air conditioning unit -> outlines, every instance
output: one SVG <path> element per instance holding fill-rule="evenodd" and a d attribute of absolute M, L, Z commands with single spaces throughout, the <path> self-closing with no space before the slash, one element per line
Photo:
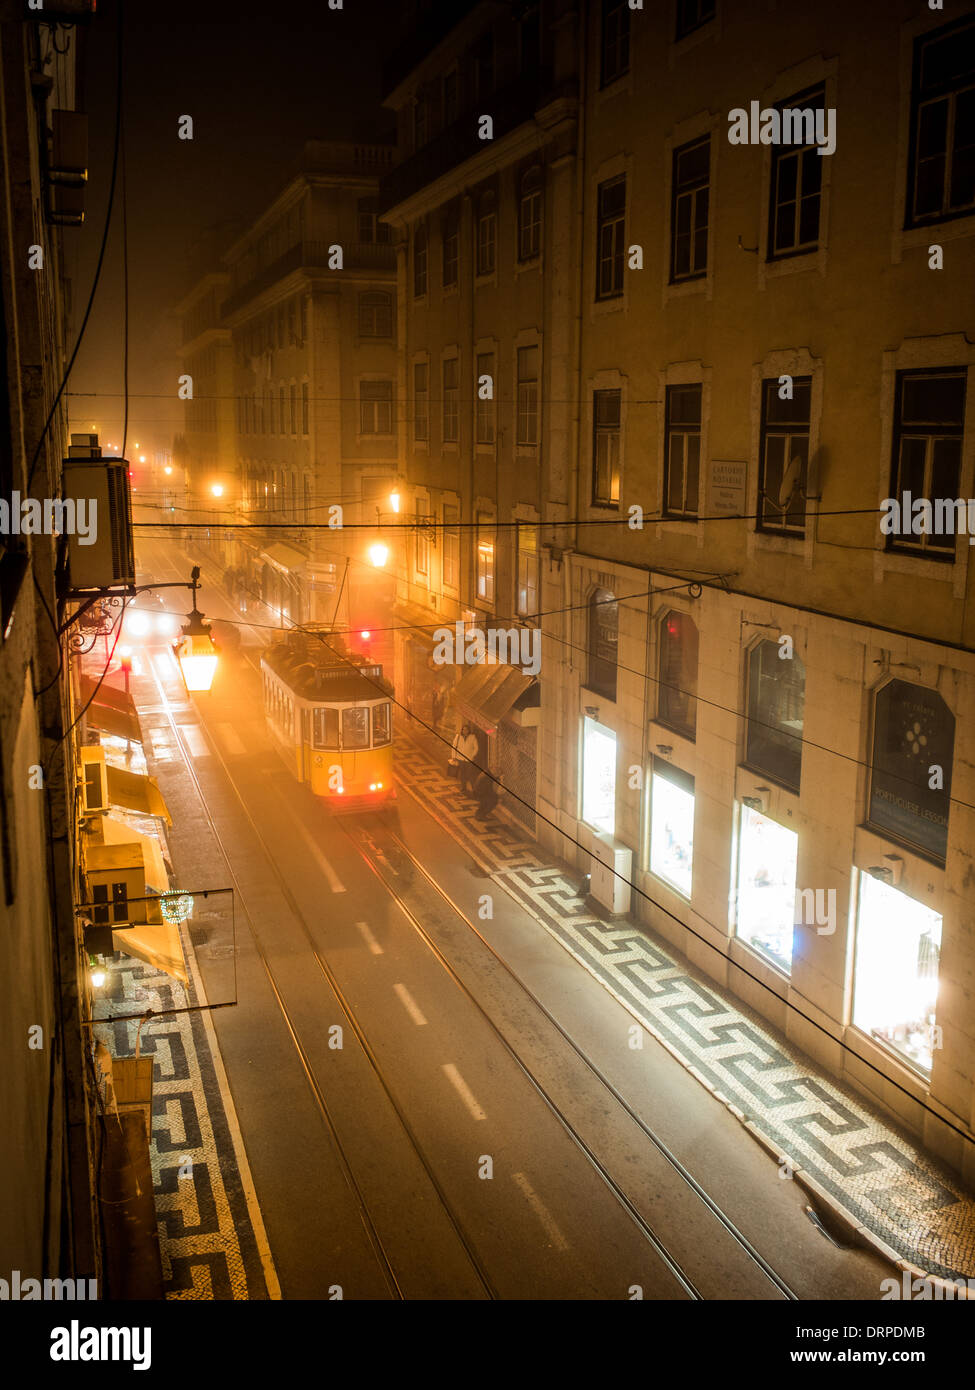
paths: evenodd
<path fill-rule="evenodd" d="M 88 537 L 68 534 L 68 586 L 72 591 L 135 586 L 135 572 L 130 485 L 126 460 L 72 459 L 63 460 L 63 486 L 65 498 L 86 503 L 90 529 Z"/>
<path fill-rule="evenodd" d="M 632 850 L 611 836 L 600 834 L 594 836 L 590 865 L 590 896 L 613 915 L 623 915 L 629 911 L 631 898 Z"/>
<path fill-rule="evenodd" d="M 85 746 L 80 749 L 81 758 L 83 814 L 87 816 L 104 812 L 108 810 L 107 768 L 104 748 L 97 746 Z"/>

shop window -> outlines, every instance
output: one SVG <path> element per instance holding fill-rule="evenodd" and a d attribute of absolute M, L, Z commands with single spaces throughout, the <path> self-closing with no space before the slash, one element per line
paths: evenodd
<path fill-rule="evenodd" d="M 697 627 L 690 617 L 672 610 L 661 621 L 659 629 L 658 703 L 657 708 L 658 720 L 691 739 L 696 736 L 696 693 L 699 643 Z"/>
<path fill-rule="evenodd" d="M 955 719 L 938 692 L 902 680 L 892 680 L 878 691 L 875 699 L 872 766 L 868 822 L 872 827 L 914 847 L 943 864 L 946 855 L 952 772 Z"/>
<path fill-rule="evenodd" d="M 860 872 L 853 1010 L 853 1025 L 902 1055 L 919 1070 L 930 1074 L 933 1050 L 937 1043 L 936 1014 L 942 918 L 907 895 L 866 873 Z"/>
<path fill-rule="evenodd" d="M 615 829 L 616 745 L 616 736 L 613 731 L 586 716 L 584 720 L 583 742 L 582 819 L 587 825 L 600 832 L 612 835 Z"/>
<path fill-rule="evenodd" d="M 793 949 L 798 834 L 748 807 L 742 806 L 739 826 L 736 925 L 737 936 L 786 972 L 791 973 Z"/>
<path fill-rule="evenodd" d="M 668 763 L 654 759 L 651 781 L 650 834 L 650 868 L 653 873 L 670 884 L 686 897 L 691 898 L 694 824 L 694 779 Z"/>
<path fill-rule="evenodd" d="M 618 604 L 611 592 L 598 588 L 590 595 L 588 614 L 588 657 L 587 688 L 611 701 L 616 701 L 617 685 L 618 618 Z"/>
<path fill-rule="evenodd" d="M 745 763 L 751 768 L 768 776 L 783 786 L 797 793 L 800 787 L 805 679 L 804 666 L 798 656 L 784 657 L 780 654 L 786 649 L 775 641 L 762 641 L 748 656 L 748 715 L 746 729 Z"/>

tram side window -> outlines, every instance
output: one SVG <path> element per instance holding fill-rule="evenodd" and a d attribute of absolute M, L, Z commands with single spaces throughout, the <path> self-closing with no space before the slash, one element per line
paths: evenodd
<path fill-rule="evenodd" d="M 373 745 L 378 747 L 390 743 L 390 702 L 373 706 Z"/>
<path fill-rule="evenodd" d="M 342 744 L 344 750 L 365 748 L 369 746 L 369 707 L 348 707 L 342 711 Z"/>
<path fill-rule="evenodd" d="M 322 707 L 314 709 L 314 747 L 324 749 L 335 749 L 339 748 L 338 727 L 338 710 L 328 707 Z"/>

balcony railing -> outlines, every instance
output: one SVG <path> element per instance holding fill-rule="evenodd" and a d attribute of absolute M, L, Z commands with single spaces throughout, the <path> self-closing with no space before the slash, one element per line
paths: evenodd
<path fill-rule="evenodd" d="M 577 92 L 575 78 L 554 88 L 550 71 L 539 68 L 500 91 L 471 104 L 457 120 L 381 179 L 379 199 L 380 215 L 454 168 L 484 150 L 486 144 L 478 139 L 478 117 L 488 113 L 493 119 L 493 135 L 495 141 L 533 118 L 536 111 L 558 96 L 574 96 Z"/>
<path fill-rule="evenodd" d="M 300 268 L 325 271 L 328 267 L 331 243 L 320 241 L 306 241 L 294 245 L 278 258 L 251 276 L 224 300 L 221 312 L 225 320 L 250 300 Z M 396 272 L 396 254 L 394 245 L 386 243 L 354 242 L 337 242 L 342 248 L 344 269 L 375 269 Z"/>

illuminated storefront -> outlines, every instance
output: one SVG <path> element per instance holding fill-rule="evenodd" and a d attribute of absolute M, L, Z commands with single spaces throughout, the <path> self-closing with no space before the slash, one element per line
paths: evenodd
<path fill-rule="evenodd" d="M 739 826 L 736 929 L 737 936 L 786 972 L 791 973 L 795 911 L 798 834 L 747 806 L 742 806 Z"/>
<path fill-rule="evenodd" d="M 651 782 L 650 823 L 650 870 L 687 897 L 691 897 L 694 820 L 694 780 L 682 771 L 660 760 L 654 760 Z"/>
<path fill-rule="evenodd" d="M 939 1038 L 935 1023 L 942 917 L 897 889 L 862 871 L 859 876 L 859 892 L 853 1010 L 853 1025 L 898 1052 L 920 1070 L 930 1074 L 933 1049 Z"/>
<path fill-rule="evenodd" d="M 585 716 L 583 735 L 582 818 L 585 823 L 598 831 L 612 835 L 615 827 L 616 771 L 616 736 L 613 731 Z"/>

